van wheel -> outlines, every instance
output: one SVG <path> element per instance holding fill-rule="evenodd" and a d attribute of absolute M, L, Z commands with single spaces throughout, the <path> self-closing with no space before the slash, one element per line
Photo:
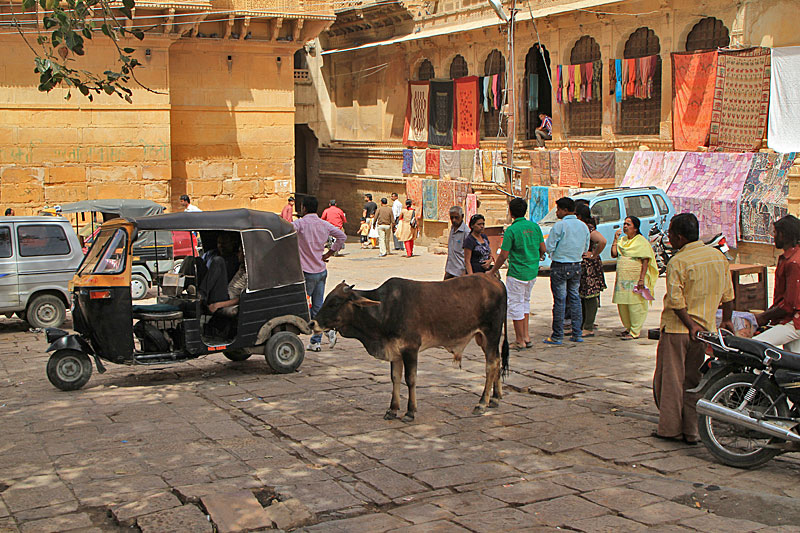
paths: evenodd
<path fill-rule="evenodd" d="M 138 300 L 143 299 L 146 295 L 149 289 L 149 285 L 145 277 L 139 274 L 133 274 L 131 277 L 131 294 L 132 300 Z"/>
<path fill-rule="evenodd" d="M 63 302 L 56 296 L 49 294 L 44 294 L 34 298 L 28 306 L 25 316 L 27 321 L 32 327 L 37 328 L 59 327 L 64 322 L 66 310 Z"/>
<path fill-rule="evenodd" d="M 50 382 L 56 387 L 64 391 L 70 391 L 79 389 L 85 385 L 91 377 L 92 371 L 92 367 L 90 359 L 87 354 L 76 350 L 66 349 L 56 351 L 50 357 L 47 364 L 47 376 Z"/>
<path fill-rule="evenodd" d="M 245 350 L 239 349 L 241 350 L 229 350 L 224 352 L 224 354 L 229 360 L 238 362 L 247 360 L 252 354 Z"/>
<path fill-rule="evenodd" d="M 285 374 L 293 372 L 301 365 L 304 359 L 305 349 L 301 340 L 293 333 L 286 331 L 276 333 L 269 338 L 265 347 L 265 356 L 268 364 L 276 372 Z"/>

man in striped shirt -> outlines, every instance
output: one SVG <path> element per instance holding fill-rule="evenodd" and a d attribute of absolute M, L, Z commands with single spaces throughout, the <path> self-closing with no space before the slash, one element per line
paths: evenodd
<path fill-rule="evenodd" d="M 539 115 L 540 120 L 542 121 L 540 125 L 535 131 L 536 140 L 539 147 L 544 147 L 545 145 L 544 140 L 552 140 L 552 119 L 542 112 Z"/>

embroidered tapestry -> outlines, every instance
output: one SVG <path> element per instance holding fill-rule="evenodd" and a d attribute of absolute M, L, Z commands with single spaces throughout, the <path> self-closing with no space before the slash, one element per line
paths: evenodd
<path fill-rule="evenodd" d="M 581 180 L 581 156 L 579 152 L 563 150 L 559 152 L 559 166 L 560 168 L 558 182 L 559 187 L 579 187 Z"/>
<path fill-rule="evenodd" d="M 420 147 L 425 148 L 428 143 L 429 91 L 429 81 L 410 81 L 408 88 L 407 107 L 404 125 L 403 142 L 404 146 Z"/>
<path fill-rule="evenodd" d="M 468 181 L 472 181 L 475 169 L 475 155 L 476 150 L 472 149 L 459 150 L 460 168 L 460 176 Z"/>
<path fill-rule="evenodd" d="M 560 151 L 549 151 L 550 161 L 550 185 L 555 186 L 559 183 L 560 167 Z"/>
<path fill-rule="evenodd" d="M 423 212 L 424 220 L 438 221 L 438 180 L 431 180 L 427 179 L 422 181 L 422 190 Z"/>
<path fill-rule="evenodd" d="M 480 150 L 481 158 L 482 178 L 484 182 L 488 182 L 492 181 L 492 150 Z"/>
<path fill-rule="evenodd" d="M 581 163 L 582 183 L 588 183 L 592 185 L 613 185 L 615 178 L 615 152 L 600 152 L 580 151 Z"/>
<path fill-rule="evenodd" d="M 479 127 L 480 115 L 478 105 L 478 76 L 470 76 L 454 80 L 455 100 L 455 110 L 453 140 L 453 149 L 473 149 L 479 146 Z"/>
<path fill-rule="evenodd" d="M 539 222 L 549 211 L 549 188 L 542 186 L 533 186 L 530 191 L 529 208 L 529 220 L 536 222 Z"/>
<path fill-rule="evenodd" d="M 800 150 L 800 130 L 798 126 L 800 122 L 800 46 L 772 48 L 771 52 L 771 69 L 768 132 L 768 147 L 778 152 L 791 152 Z"/>
<path fill-rule="evenodd" d="M 468 222 L 473 215 L 477 213 L 477 194 L 468 194 L 466 199 L 465 220 Z"/>
<path fill-rule="evenodd" d="M 426 149 L 412 149 L 412 174 L 426 174 Z"/>
<path fill-rule="evenodd" d="M 425 173 L 428 175 L 438 176 L 440 168 L 440 150 L 436 149 L 432 149 L 428 148 L 426 155 L 426 169 Z"/>
<path fill-rule="evenodd" d="M 453 142 L 453 81 L 431 81 L 430 86 L 429 119 L 429 124 L 428 145 L 433 146 L 447 148 L 452 148 Z"/>
<path fill-rule="evenodd" d="M 672 52 L 673 98 L 673 116 L 672 121 L 674 150 L 694 151 L 700 146 L 707 146 L 713 104 L 717 65 L 717 51 L 706 52 Z"/>
<path fill-rule="evenodd" d="M 779 219 L 788 214 L 788 181 L 787 172 L 794 162 L 796 154 L 755 153 L 749 173 L 742 190 L 740 220 L 742 241 L 766 243 L 771 244 L 775 242 L 772 233 L 772 224 Z"/>
<path fill-rule="evenodd" d="M 422 216 L 423 208 L 423 180 L 419 178 L 406 178 L 406 194 L 407 198 L 412 200 L 412 204 L 415 208 L 420 216 Z"/>
<path fill-rule="evenodd" d="M 402 156 L 403 156 L 402 169 L 402 174 L 411 174 L 413 166 L 413 153 L 411 149 L 403 149 Z"/>
<path fill-rule="evenodd" d="M 441 222 L 449 222 L 449 212 L 450 208 L 456 205 L 455 192 L 455 182 L 451 180 L 434 180 L 438 186 L 438 195 L 437 199 L 438 203 L 438 220 Z"/>

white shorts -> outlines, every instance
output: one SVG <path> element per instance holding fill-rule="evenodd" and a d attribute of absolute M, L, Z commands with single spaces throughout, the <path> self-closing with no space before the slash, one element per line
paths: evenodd
<path fill-rule="evenodd" d="M 508 309 L 508 317 L 512 320 L 523 320 L 526 314 L 530 314 L 530 294 L 536 280 L 524 281 L 519 280 L 508 275 L 506 281 Z"/>

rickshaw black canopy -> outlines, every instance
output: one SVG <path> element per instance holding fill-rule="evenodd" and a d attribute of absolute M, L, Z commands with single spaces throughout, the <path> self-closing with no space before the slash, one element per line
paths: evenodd
<path fill-rule="evenodd" d="M 244 248 L 249 290 L 261 290 L 303 282 L 304 278 L 300 264 L 297 237 L 293 226 L 274 213 L 245 209 L 174 213 L 138 218 L 127 218 L 138 230 L 201 231 L 241 231 Z"/>
<path fill-rule="evenodd" d="M 102 200 L 88 200 L 65 204 L 61 204 L 61 213 L 68 213 L 95 212 L 114 214 L 118 215 L 124 218 L 131 217 L 140 217 L 156 215 L 163 213 L 164 207 L 150 200 L 126 199 L 104 199 Z"/>

